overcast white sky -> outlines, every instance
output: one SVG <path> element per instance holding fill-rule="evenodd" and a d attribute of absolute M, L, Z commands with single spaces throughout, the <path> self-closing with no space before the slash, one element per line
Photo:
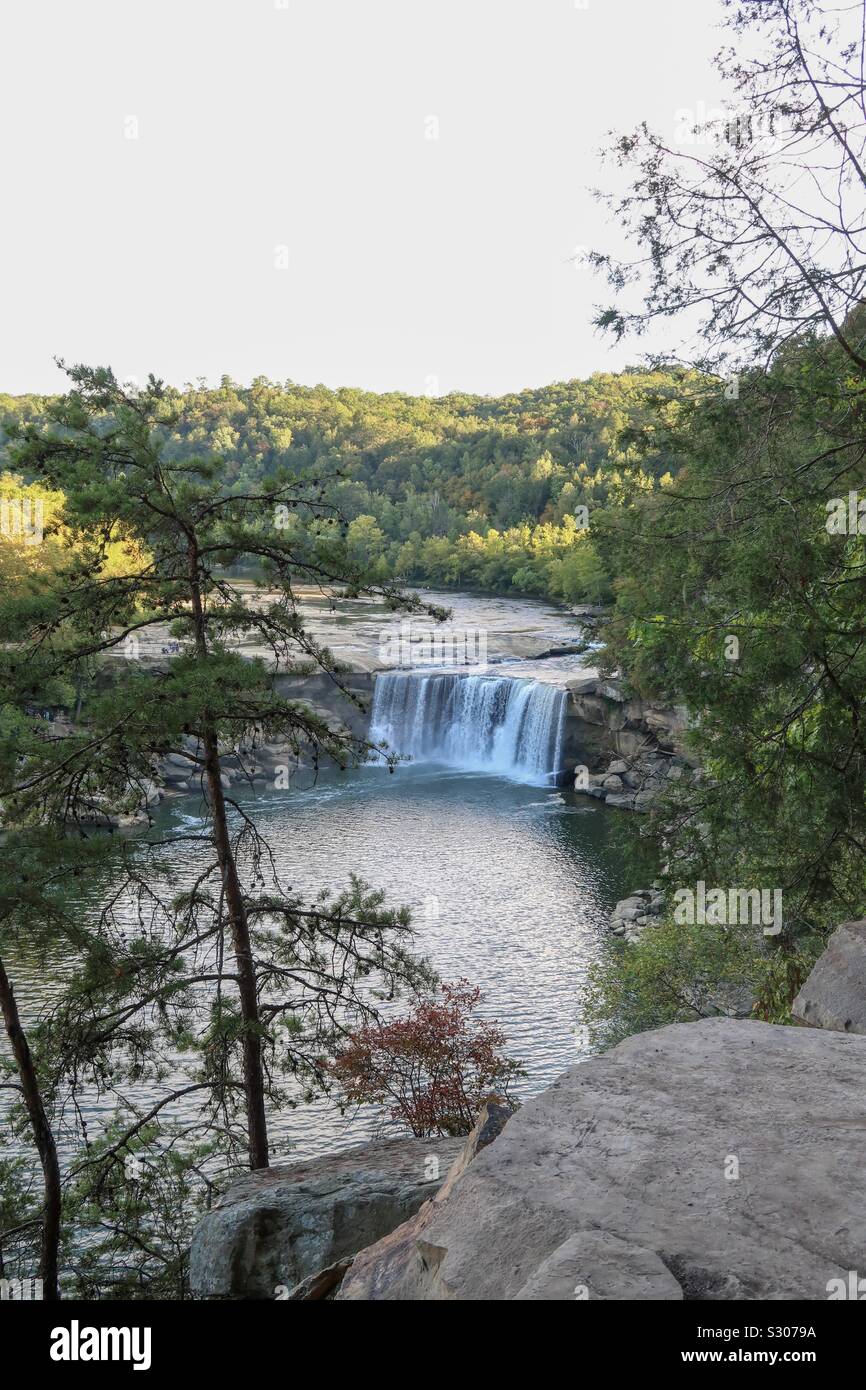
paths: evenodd
<path fill-rule="evenodd" d="M 717 0 L 570 0 L 134 0 L 5 0 L 0 121 L 2 310 L 0 391 L 52 390 L 62 385 L 52 356 L 113 366 L 121 376 L 143 378 L 150 370 L 172 382 L 254 377 L 443 394 L 454 389 L 495 393 L 620 367 L 639 358 L 637 344 L 613 348 L 590 328 L 592 305 L 605 297 L 603 286 L 568 260 L 579 245 L 607 247 L 612 234 L 587 190 L 602 178 L 596 153 L 608 129 L 628 129 L 641 119 L 672 133 L 678 107 L 698 111 L 721 100 L 710 59 L 722 40 Z"/>

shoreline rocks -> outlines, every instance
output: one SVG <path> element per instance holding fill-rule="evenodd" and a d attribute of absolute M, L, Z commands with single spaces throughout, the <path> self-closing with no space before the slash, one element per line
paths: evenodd
<path fill-rule="evenodd" d="M 568 681 L 569 701 L 566 723 L 566 762 L 575 772 L 575 790 L 618 809 L 646 812 L 670 783 L 700 779 L 700 771 L 685 739 L 692 722 L 686 706 L 629 698 L 616 680 L 587 677 Z"/>
<path fill-rule="evenodd" d="M 616 904 L 610 918 L 610 928 L 612 933 L 623 938 L 628 944 L 636 941 L 647 927 L 658 924 L 663 916 L 665 908 L 665 898 L 663 892 L 654 889 L 638 889 Z"/>
<path fill-rule="evenodd" d="M 497 1098 L 491 1097 L 482 1108 L 471 1133 L 466 1139 L 439 1192 L 423 1205 L 412 1219 L 388 1233 L 378 1242 L 357 1255 L 342 1282 L 336 1297 L 339 1301 L 381 1301 L 391 1298 L 390 1289 L 414 1284 L 420 1276 L 419 1263 L 423 1271 L 426 1229 L 435 1218 L 439 1206 L 447 1200 L 461 1177 L 480 1153 L 489 1147 L 501 1134 L 514 1112 Z"/>

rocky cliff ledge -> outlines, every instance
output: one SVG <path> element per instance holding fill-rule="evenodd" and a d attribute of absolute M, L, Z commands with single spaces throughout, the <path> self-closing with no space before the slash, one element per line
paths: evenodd
<path fill-rule="evenodd" d="M 841 1033 L 714 1018 L 633 1036 L 608 1053 L 572 1067 L 556 1084 L 526 1104 L 442 1196 L 410 1222 L 355 1258 L 337 1296 L 344 1300 L 827 1299 L 829 1283 L 862 1266 L 866 1224 L 861 1172 L 866 1084 L 866 1038 Z"/>
<path fill-rule="evenodd" d="M 793 1002 L 792 1013 L 794 1022 L 816 1028 L 840 1030 L 847 1033 L 866 1034 L 866 920 L 842 923 L 834 932 Z"/>
<path fill-rule="evenodd" d="M 565 739 L 565 762 L 568 769 L 587 769 L 583 786 L 579 777 L 575 788 L 621 809 L 646 811 L 666 784 L 672 781 L 700 779 L 701 774 L 684 738 L 690 726 L 687 707 L 627 697 L 617 681 L 589 677 L 570 680 Z"/>

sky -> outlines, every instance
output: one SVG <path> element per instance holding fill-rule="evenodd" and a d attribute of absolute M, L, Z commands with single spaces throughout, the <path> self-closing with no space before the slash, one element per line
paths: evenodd
<path fill-rule="evenodd" d="M 4 77 L 0 90 L 2 329 L 0 333 L 0 392 L 51 391 L 64 387 L 54 357 L 110 366 L 125 380 L 144 380 L 150 371 L 170 382 L 269 379 L 440 395 L 455 390 L 494 394 L 620 368 L 669 343 L 659 337 L 615 346 L 592 328 L 593 307 L 609 298 L 601 281 L 573 261 L 577 249 L 622 246 L 590 190 L 615 178 L 598 159 L 608 130 L 628 130 L 643 118 L 673 139 L 678 110 L 700 112 L 722 101 L 711 59 L 722 41 L 720 0 L 144 0 L 4 0 Z"/>

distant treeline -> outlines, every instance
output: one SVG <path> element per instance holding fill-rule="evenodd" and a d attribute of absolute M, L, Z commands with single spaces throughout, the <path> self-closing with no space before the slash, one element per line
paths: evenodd
<path fill-rule="evenodd" d="M 354 560 L 379 578 L 535 594 L 569 602 L 608 598 L 611 582 L 585 530 L 586 515 L 652 491 L 678 472 L 678 460 L 664 444 L 653 447 L 653 432 L 674 424 L 684 398 L 701 383 L 695 372 L 627 370 L 497 398 L 454 394 L 438 399 L 272 383 L 261 377 L 245 388 L 224 377 L 218 388 L 190 387 L 177 394 L 182 413 L 168 440 L 170 457 L 215 454 L 223 461 L 226 481 L 241 487 L 282 468 L 318 471 L 330 479 L 327 495 L 349 523 L 347 541 Z M 0 396 L 0 417 L 39 418 L 46 398 Z M 0 470 L 7 465 L 0 436 Z"/>

